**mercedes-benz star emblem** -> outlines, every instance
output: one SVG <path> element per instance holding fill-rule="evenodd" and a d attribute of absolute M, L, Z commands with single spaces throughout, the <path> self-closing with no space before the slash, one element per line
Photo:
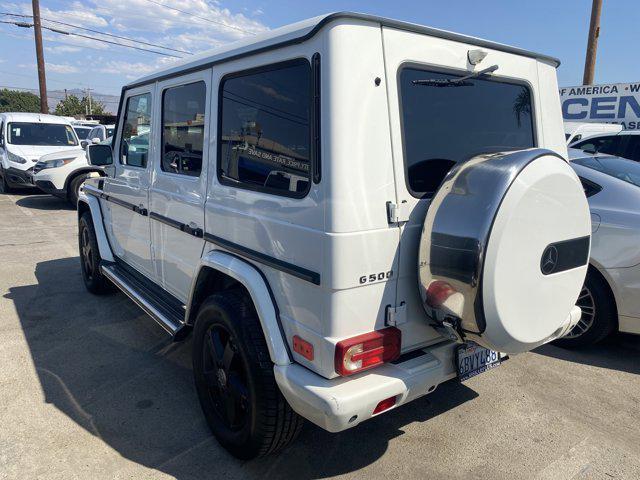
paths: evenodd
<path fill-rule="evenodd" d="M 549 245 L 543 253 L 541 261 L 541 270 L 543 274 L 547 275 L 553 273 L 558 263 L 558 252 L 555 246 Z"/>

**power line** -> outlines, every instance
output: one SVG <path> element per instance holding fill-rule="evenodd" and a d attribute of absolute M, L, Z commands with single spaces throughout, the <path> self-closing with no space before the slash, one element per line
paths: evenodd
<path fill-rule="evenodd" d="M 42 19 L 48 22 L 66 26 L 106 36 L 124 40 L 145 45 L 164 49 L 180 53 L 183 53 L 193 55 L 193 53 L 185 50 L 177 49 L 158 44 L 156 44 L 123 36 L 113 34 L 92 29 L 76 25 L 63 22 L 42 17 Z M 14 14 L 6 12 L 0 12 L 0 15 L 23 18 L 32 18 L 31 15 Z"/>
<path fill-rule="evenodd" d="M 146 0 L 146 1 L 159 6 L 188 15 L 191 17 L 200 19 L 201 20 L 216 24 L 245 33 L 252 35 L 256 35 L 256 33 L 231 25 L 229 25 L 223 22 L 214 20 L 209 18 L 196 15 L 191 12 L 183 10 L 158 2 L 154 0 Z"/>
<path fill-rule="evenodd" d="M 20 91 L 35 92 L 39 92 L 38 89 L 22 87 L 6 85 L 0 85 L 0 89 L 6 89 Z M 104 100 L 93 96 L 91 100 L 104 104 L 119 104 L 119 100 Z M 49 96 L 55 98 L 61 95 L 64 95 L 64 92 L 57 90 L 49 90 Z M 70 95 L 76 95 L 71 93 Z"/>
<path fill-rule="evenodd" d="M 133 49 L 168 57 L 177 58 L 183 58 L 179 56 L 154 50 L 134 46 L 95 37 L 78 33 L 67 31 L 45 26 L 43 24 L 42 28 L 58 34 L 73 36 L 79 37 L 114 45 Z M 24 22 L 10 21 L 4 21 L 0 20 L 0 23 L 11 24 L 23 28 L 32 28 L 33 24 Z"/>

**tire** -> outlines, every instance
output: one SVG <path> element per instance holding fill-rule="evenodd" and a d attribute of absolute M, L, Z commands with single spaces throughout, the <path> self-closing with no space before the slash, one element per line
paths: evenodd
<path fill-rule="evenodd" d="M 82 213 L 79 222 L 79 248 L 81 269 L 83 281 L 86 288 L 89 292 L 98 295 L 109 293 L 115 291 L 115 287 L 102 273 L 100 269 L 100 264 L 101 260 L 95 232 L 91 215 L 89 211 Z"/>
<path fill-rule="evenodd" d="M 292 410 L 279 390 L 275 381 L 273 367 L 259 321 L 252 304 L 242 292 L 231 291 L 211 296 L 202 304 L 197 316 L 193 336 L 193 367 L 195 383 L 200 403 L 209 427 L 221 445 L 237 458 L 245 460 L 273 453 L 283 448 L 296 438 L 303 426 L 303 419 Z"/>
<path fill-rule="evenodd" d="M 553 342 L 557 345 L 566 348 L 574 348 L 596 344 L 604 339 L 617 329 L 617 313 L 614 299 L 606 282 L 600 275 L 590 270 L 588 273 L 577 303 L 583 309 L 583 315 L 579 323 L 564 337 Z"/>
<path fill-rule="evenodd" d="M 3 169 L 0 175 L 1 176 L 0 183 L 0 189 L 2 193 L 7 194 L 13 193 L 14 190 L 8 182 L 6 178 L 6 175 L 4 170 Z"/>
<path fill-rule="evenodd" d="M 69 183 L 67 197 L 68 201 L 72 204 L 74 208 L 77 208 L 78 197 L 79 195 L 79 190 L 84 181 L 88 178 L 90 178 L 90 173 L 84 173 L 77 176 Z"/>

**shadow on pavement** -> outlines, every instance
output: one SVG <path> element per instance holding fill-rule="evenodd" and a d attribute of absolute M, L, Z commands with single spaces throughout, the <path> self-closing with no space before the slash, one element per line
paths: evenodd
<path fill-rule="evenodd" d="M 226 453 L 211 436 L 202 416 L 193 385 L 190 364 L 191 342 L 171 343 L 160 328 L 124 295 L 92 296 L 84 290 L 79 272 L 78 258 L 66 258 L 38 263 L 36 269 L 37 285 L 12 287 L 6 296 L 14 302 L 47 403 L 53 404 L 79 425 L 101 439 L 127 459 L 182 479 L 214 475 L 219 478 L 280 478 L 317 478 L 351 472 L 375 462 L 386 452 L 389 440 L 403 434 L 403 427 L 409 423 L 426 421 L 477 396 L 473 390 L 454 382 L 443 385 L 432 394 L 340 434 L 330 434 L 308 423 L 296 443 L 280 454 L 251 462 L 240 462 Z"/>
<path fill-rule="evenodd" d="M 567 361 L 626 372 L 636 374 L 640 374 L 640 336 L 627 334 L 614 334 L 598 344 L 591 346 L 573 349 L 567 349 L 548 344 L 534 350 L 535 353 Z"/>
<path fill-rule="evenodd" d="M 16 204 L 21 207 L 40 210 L 76 210 L 69 202 L 63 199 L 50 195 L 45 194 L 41 192 L 43 194 L 20 198 L 16 202 Z"/>

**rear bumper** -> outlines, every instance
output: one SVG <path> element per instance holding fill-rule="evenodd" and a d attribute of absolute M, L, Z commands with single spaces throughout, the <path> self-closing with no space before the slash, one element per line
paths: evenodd
<path fill-rule="evenodd" d="M 299 364 L 293 364 L 274 367 L 275 378 L 281 391 L 293 409 L 302 416 L 328 431 L 337 432 L 350 428 L 372 417 L 372 412 L 379 402 L 392 396 L 396 397 L 396 407 L 434 391 L 439 384 L 456 377 L 455 360 L 455 342 L 445 342 L 422 350 L 423 355 L 395 364 L 386 364 L 373 370 L 349 377 L 343 377 L 329 380 L 314 373 Z"/>

